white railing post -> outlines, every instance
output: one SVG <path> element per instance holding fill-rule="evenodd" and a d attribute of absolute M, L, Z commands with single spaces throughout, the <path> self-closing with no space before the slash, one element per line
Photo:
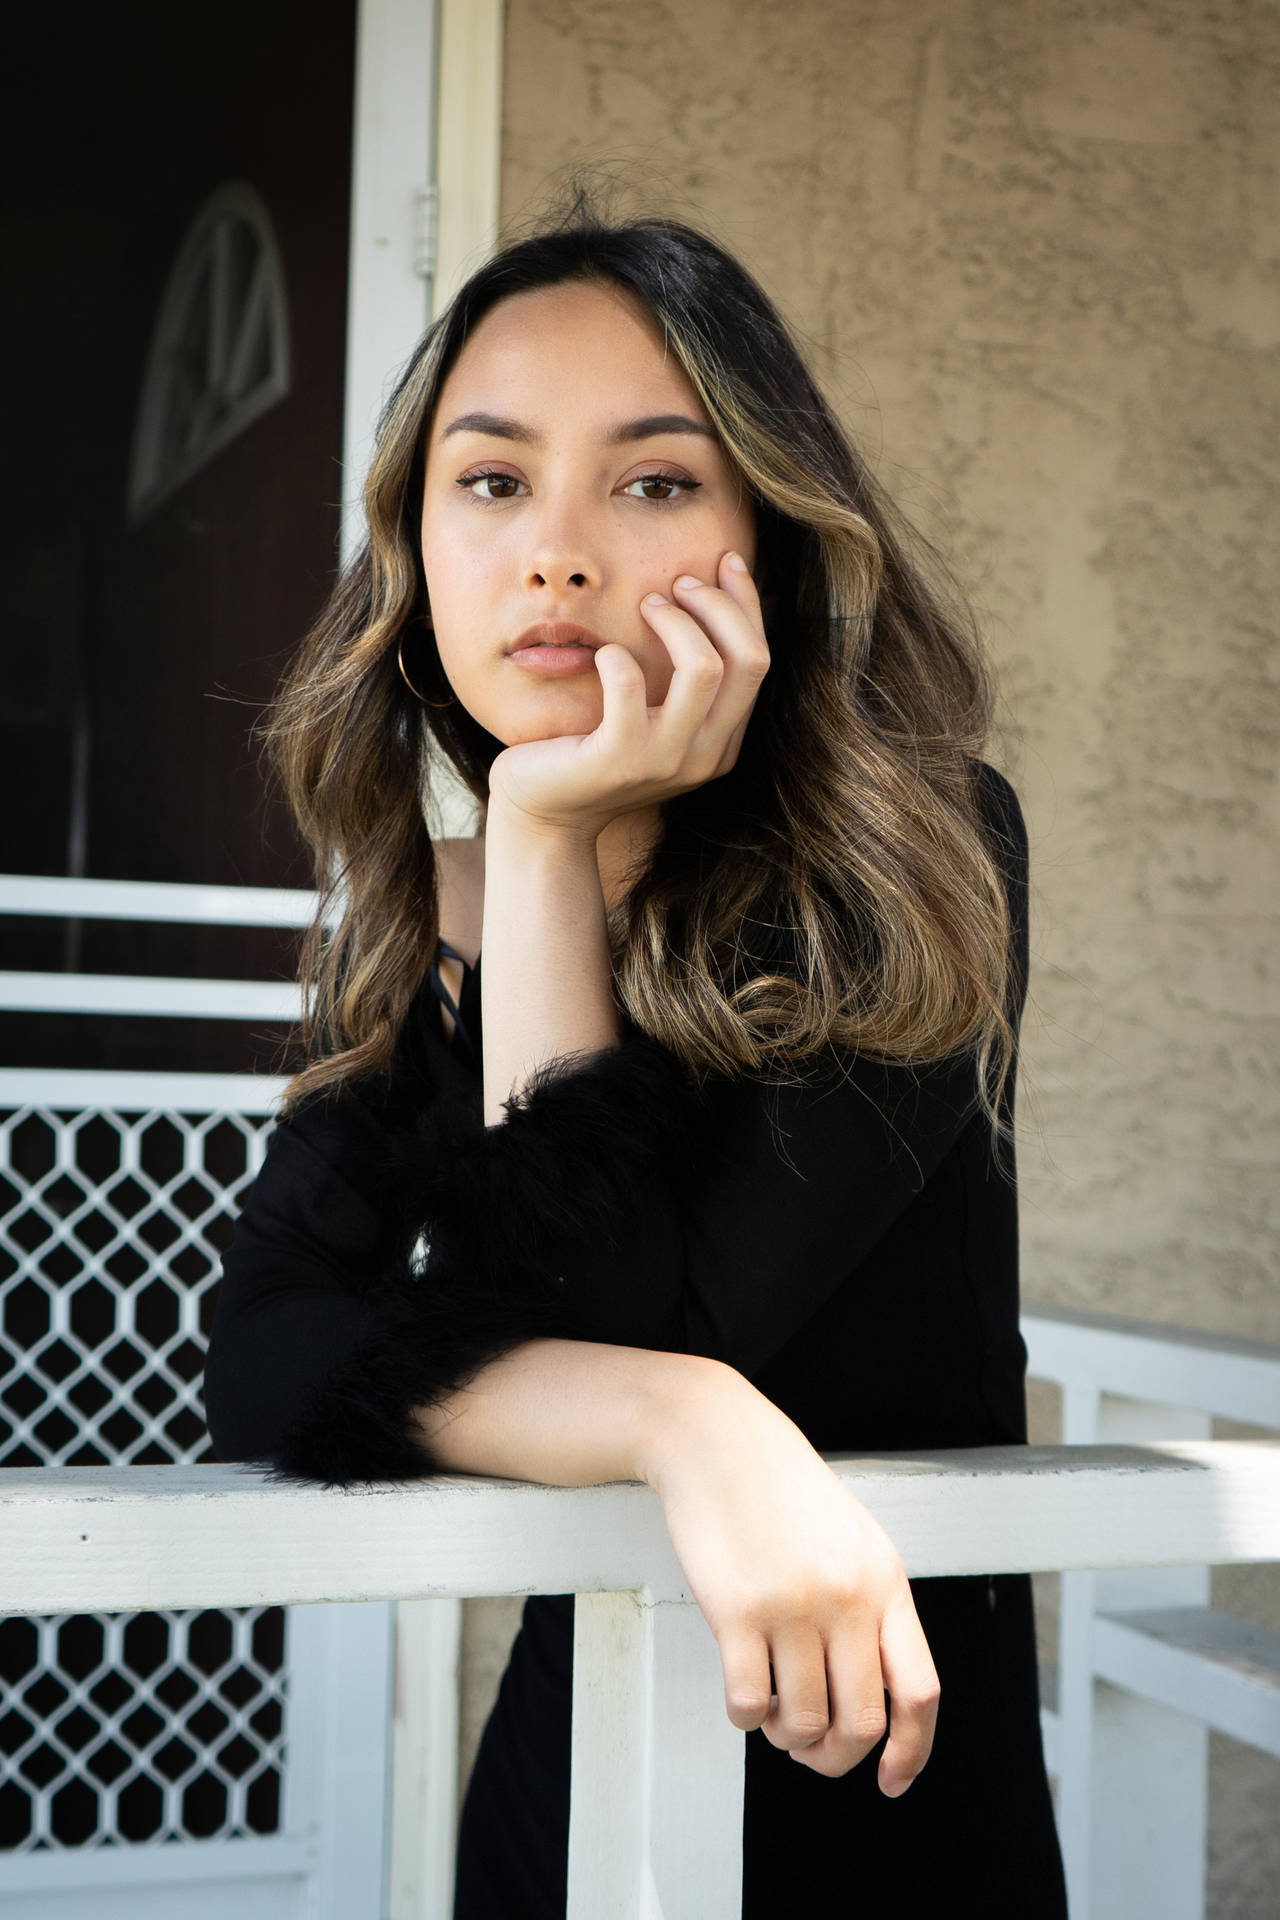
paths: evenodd
<path fill-rule="evenodd" d="M 736 1920 L 741 1910 L 741 1864 L 745 1739 L 726 1718 L 719 1647 L 693 1601 L 650 1601 L 643 1592 L 578 1594 L 575 1604 L 572 1772 L 567 1920 Z"/>
<path fill-rule="evenodd" d="M 1092 1624 L 1095 1605 L 1095 1574 L 1087 1571 L 1063 1572 L 1060 1579 L 1058 1689 L 1059 1737 L 1056 1815 L 1072 1920 L 1091 1920 L 1092 1858 L 1092 1790 L 1094 1695 L 1092 1664 Z M 1065 1445 L 1087 1445 L 1095 1442 L 1101 1395 L 1092 1383 L 1065 1384 L 1062 1391 L 1062 1440 Z"/>
<path fill-rule="evenodd" d="M 1158 1914 L 1161 1920 L 1203 1920 L 1206 1882 L 1208 1795 L 1208 1731 L 1202 1721 L 1097 1679 L 1093 1682 L 1092 1831 L 1091 1920 L 1131 1920 L 1135 1914 Z M 1096 1614 L 1155 1608 L 1208 1606 L 1210 1592 L 1209 1568 L 1192 1565 L 1116 1570 L 1083 1576 L 1093 1582 Z M 1201 1412 L 1103 1394 L 1099 1414 L 1097 1442 L 1139 1444 L 1149 1440 L 1210 1439 L 1212 1419 Z"/>
<path fill-rule="evenodd" d="M 459 1684 L 463 1601 L 454 1597 L 402 1598 L 396 1603 L 387 1920 L 449 1920 L 455 1877 L 458 1797 Z"/>

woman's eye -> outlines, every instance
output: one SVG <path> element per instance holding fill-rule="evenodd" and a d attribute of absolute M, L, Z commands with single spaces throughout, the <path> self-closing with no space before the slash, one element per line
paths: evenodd
<path fill-rule="evenodd" d="M 702 483 L 675 475 L 655 472 L 639 476 L 628 484 L 626 491 L 637 486 L 646 488 L 656 486 L 691 493 L 701 487 Z M 641 496 L 658 504 L 664 504 L 679 497 L 679 493 L 669 493 L 659 496 L 647 493 Z"/>
<path fill-rule="evenodd" d="M 513 487 L 520 485 L 515 476 L 498 470 L 484 470 L 459 477 L 457 484 L 465 489 L 473 492 L 473 497 L 483 500 L 494 502 L 512 497 L 510 493 L 479 492 L 475 491 L 482 482 L 508 482 Z"/>
<path fill-rule="evenodd" d="M 665 505 L 672 504 L 684 494 L 693 494 L 703 483 L 673 474 L 654 472 L 638 476 L 626 485 L 624 492 L 634 498 L 642 498 L 653 504 Z M 514 476 L 499 470 L 483 470 L 459 476 L 457 484 L 482 503 L 495 503 L 515 497 L 515 491 L 522 483 Z M 631 490 L 638 487 L 646 490 L 637 496 Z M 663 489 L 657 493 L 649 489 Z"/>

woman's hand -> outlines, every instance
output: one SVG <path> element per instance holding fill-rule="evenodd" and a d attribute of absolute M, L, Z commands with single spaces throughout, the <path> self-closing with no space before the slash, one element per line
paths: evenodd
<path fill-rule="evenodd" d="M 794 1424 L 735 1371 L 715 1365 L 694 1384 L 644 1472 L 661 1499 L 670 1538 L 691 1589 L 720 1646 L 728 1717 L 742 1731 L 762 1728 L 770 1742 L 823 1775 L 843 1776 L 871 1750 L 890 1726 L 877 1777 L 882 1792 L 893 1798 L 907 1789 L 930 1755 L 938 1707 L 939 1682 L 899 1555 L 884 1530 L 840 1482 Z"/>
<path fill-rule="evenodd" d="M 616 816 L 687 791 L 727 772 L 735 763 L 757 693 L 770 664 L 757 591 L 748 571 L 735 569 L 727 552 L 718 563 L 718 584 L 672 585 L 678 601 L 640 602 L 641 610 L 670 653 L 675 667 L 664 702 L 656 708 L 647 706 L 644 670 L 625 646 L 610 642 L 596 650 L 595 663 L 603 688 L 604 712 L 600 725 L 590 735 L 568 735 L 517 744 L 497 755 L 490 770 L 490 794 L 538 826 L 576 829 L 594 836 Z"/>

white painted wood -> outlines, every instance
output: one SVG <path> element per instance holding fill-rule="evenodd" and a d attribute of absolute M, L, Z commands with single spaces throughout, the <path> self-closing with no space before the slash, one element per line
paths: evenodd
<path fill-rule="evenodd" d="M 439 0 L 439 77 L 435 188 L 427 214 L 434 219 L 434 257 L 430 293 L 430 317 L 438 320 L 466 278 L 490 255 L 499 238 L 499 207 L 504 7 L 501 0 Z M 479 816 L 475 800 L 445 761 L 437 756 L 426 797 L 429 831 L 440 837 L 472 837 Z"/>
<path fill-rule="evenodd" d="M 292 1911 L 288 1890 L 315 1873 L 318 1854 L 314 1837 L 277 1835 L 156 1846 L 108 1847 L 0 1855 L 0 1905 L 7 1920 L 11 1913 L 26 1914 L 26 1898 L 53 1903 L 29 1908 L 43 1920 L 54 1920 L 71 1910 L 72 1895 L 102 1893 L 105 1903 L 100 1909 L 84 1908 L 89 1920 L 110 1909 L 106 1901 L 138 1890 L 171 1890 L 185 1920 L 187 1890 L 196 1880 L 207 1884 L 223 1905 L 210 1910 L 221 1920 L 232 1910 L 241 1915 L 240 1891 L 247 1883 L 276 1882 L 286 1891 L 273 1911 Z"/>
<path fill-rule="evenodd" d="M 1063 1858 L 1072 1920 L 1089 1920 L 1092 1841 L 1092 1750 L 1093 1726 L 1092 1625 L 1094 1610 L 1094 1573 L 1087 1570 L 1061 1574 L 1060 1590 L 1056 1711 L 1052 1717 L 1057 1784 L 1056 1819 Z M 1100 1394 L 1088 1378 L 1079 1383 L 1068 1373 L 1062 1384 L 1062 1438 L 1065 1445 L 1087 1447 L 1096 1441 Z M 1023 1330 L 1030 1351 L 1033 1333 L 1024 1317 Z M 1038 1353 L 1034 1371 L 1038 1373 L 1044 1356 Z"/>
<path fill-rule="evenodd" d="M 1179 1817 L 1166 1788 L 1184 1816 L 1167 1877 L 1181 1876 L 1172 1912 L 1200 1912 L 1203 1878 L 1205 1731 L 1192 1717 L 1170 1722 L 1147 1705 L 1193 1713 L 1197 1686 L 1189 1657 L 1173 1666 L 1173 1656 L 1145 1644 L 1138 1629 L 1106 1628 L 1096 1610 L 1113 1604 L 1133 1616 L 1138 1608 L 1193 1607 L 1209 1593 L 1205 1567 L 1062 1573 L 1058 1659 L 1053 1702 L 1041 1711 L 1047 1763 L 1058 1778 L 1058 1820 L 1074 1920 L 1096 1920 L 1095 1885 L 1133 1890 L 1133 1844 L 1122 1829 L 1140 1832 L 1147 1813 L 1145 1792 L 1130 1784 L 1139 1777 L 1154 1781 L 1150 1805 L 1164 1805 L 1166 1820 Z M 1100 1440 L 1209 1435 L 1211 1414 L 1280 1427 L 1280 1350 L 1273 1346 L 1195 1330 L 1027 1303 L 1022 1318 L 1031 1376 L 1056 1380 L 1063 1389 L 1063 1440 L 1085 1446 Z M 1106 1753 L 1095 1765 L 1096 1669 L 1125 1690 L 1107 1701 Z M 1093 1860 L 1096 1839 L 1113 1857 Z M 1111 1791 L 1111 1774 L 1119 1775 L 1119 1795 Z"/>
<path fill-rule="evenodd" d="M 567 1920 L 595 1920 L 604 1914 L 625 1920 L 735 1920 L 741 1909 L 741 1886 L 744 1738 L 725 1713 L 722 1669 L 715 1639 L 693 1600 L 648 1602 L 638 1593 L 580 1594 L 575 1605 L 572 1789 Z"/>
<path fill-rule="evenodd" d="M 714 1643 L 689 1601 L 652 1491 L 636 1483 L 564 1490 L 470 1476 L 346 1492 L 277 1484 L 250 1467 L 13 1469 L 0 1478 L 0 1612 L 27 1613 L 524 1592 L 633 1593 L 684 1607 L 684 1618 L 701 1630 L 713 1707 L 705 1729 L 738 1740 L 725 1717 Z M 1144 1446 L 981 1449 L 867 1459 L 831 1458 L 833 1469 L 886 1525 L 913 1576 L 970 1572 L 1280 1559 L 1280 1443 L 1201 1441 Z M 644 1678 L 627 1680 L 668 1730 L 681 1702 Z M 1150 1818 L 1149 1796 L 1133 1817 Z M 665 1736 L 651 1751 L 672 1753 Z"/>
<path fill-rule="evenodd" d="M 502 0 L 441 0 L 439 128 L 436 171 L 438 195 L 437 253 L 431 307 L 433 318 L 442 313 L 462 284 L 491 251 L 498 237 L 501 145 L 502 72 L 504 12 Z"/>
<path fill-rule="evenodd" d="M 1275 1345 L 1193 1329 L 1027 1303 L 1021 1320 L 1030 1376 L 1068 1384 L 1074 1389 L 1090 1388 L 1280 1429 L 1280 1350 Z M 1092 1440 L 1092 1432 L 1078 1437 Z"/>
<path fill-rule="evenodd" d="M 645 1609 L 637 1592 L 578 1594 L 575 1603 L 569 1871 L 566 1920 L 596 1920 L 597 1915 L 615 1915 L 618 1920 L 639 1920 L 646 1903 L 652 1911 L 652 1892 L 643 1885 L 646 1862 L 646 1656 L 650 1650 Z"/>
<path fill-rule="evenodd" d="M 462 1604 L 456 1597 L 400 1601 L 396 1607 L 396 1649 L 394 1685 L 391 1838 L 388 1920 L 450 1920 L 456 1851 L 459 1716 L 458 1691 Z"/>
<path fill-rule="evenodd" d="M 1058 1687 L 1055 1739 L 1058 1790 L 1056 1815 L 1072 1920 L 1090 1920 L 1093 1841 L 1092 1813 L 1093 1791 L 1094 1678 L 1092 1664 L 1092 1638 L 1096 1575 L 1090 1570 L 1062 1574 L 1060 1585 Z"/>
<path fill-rule="evenodd" d="M 1162 1606 L 1205 1606 L 1210 1598 L 1209 1565 L 1180 1564 L 1175 1566 L 1155 1564 L 1147 1568 L 1133 1565 L 1118 1571 L 1102 1571 L 1097 1575 L 1096 1606 L 1107 1612 Z M 1100 1398 L 1097 1437 L 1103 1443 L 1140 1444 L 1169 1440 L 1201 1442 L 1211 1440 L 1212 1416 L 1185 1406 L 1172 1406 L 1105 1393 Z"/>
<path fill-rule="evenodd" d="M 360 0 L 358 11 L 343 437 L 343 510 L 340 548 L 343 565 L 349 561 L 365 536 L 365 521 L 361 497 L 381 407 L 428 322 L 430 287 L 421 270 L 418 209 L 432 187 L 436 79 L 437 6 L 434 0 Z"/>
<path fill-rule="evenodd" d="M 0 1108 L 31 1106 L 58 1111 L 177 1112 L 195 1114 L 272 1114 L 288 1082 L 285 1076 L 118 1071 L 107 1069 L 56 1069 L 0 1068 Z"/>
<path fill-rule="evenodd" d="M 561 1592 L 644 1591 L 655 1599 L 683 1599 L 686 1591 L 655 1493 L 639 1483 L 565 1489 L 462 1475 L 346 1491 L 275 1482 L 253 1466 L 9 1468 L 0 1478 L 0 1610 L 23 1613 Z M 827 1456 L 834 1472 L 875 1515 L 896 1543 L 910 1576 L 1068 1568 L 1264 1562 L 1280 1558 L 1280 1441 L 1214 1441 L 1130 1447 L 1012 1447 L 905 1453 L 885 1458 Z"/>
<path fill-rule="evenodd" d="M 301 1017 L 302 995 L 297 984 L 208 979 L 31 972 L 0 972 L 0 1010 L 226 1019 L 257 1019 L 293 1024 Z"/>
<path fill-rule="evenodd" d="M 315 1920 L 352 1920 L 352 1915 L 384 1914 L 389 1782 L 389 1737 L 395 1609 L 383 1602 L 366 1605 L 291 1608 L 288 1617 L 290 1670 L 289 1737 L 284 1774 L 284 1830 L 298 1830 L 305 1815 L 317 1849 Z"/>
<path fill-rule="evenodd" d="M 1122 1691 L 1095 1677 L 1093 1704 L 1092 1813 L 1092 1920 L 1129 1920 L 1136 1911 L 1158 1913 L 1162 1920 L 1203 1920 L 1208 1816 L 1208 1733 L 1204 1724 L 1125 1687 Z M 1094 1610 L 1121 1614 L 1128 1609 L 1208 1605 L 1211 1581 L 1207 1563 L 1102 1570 L 1095 1575 Z M 1207 1413 L 1104 1393 L 1099 1404 L 1098 1439 L 1129 1443 L 1173 1439 L 1207 1442 L 1212 1420 Z M 1096 1645 L 1090 1645 L 1090 1671 L 1097 1675 Z"/>
<path fill-rule="evenodd" d="M 1206 1856 L 1207 1755 L 1204 1730 L 1182 1715 L 1099 1681 L 1095 1683 L 1093 1781 L 1095 1815 L 1091 1920 L 1199 1920 L 1204 1911 Z"/>
<path fill-rule="evenodd" d="M 227 1920 L 230 1913 L 237 1920 L 313 1920 L 311 1889 L 305 1880 L 258 1880 L 250 1853 L 244 1858 L 244 1880 L 179 1880 L 159 1885 L 114 1885 L 108 1867 L 99 1885 L 85 1884 L 78 1892 L 59 1887 L 53 1891 L 35 1891 L 4 1896 L 4 1920 L 176 1920 Z M 203 1846 L 202 1841 L 191 1841 L 181 1850 L 191 1856 L 190 1865 L 198 1864 Z M 88 1850 L 88 1859 L 101 1860 L 105 1853 L 101 1846 Z M 147 1849 L 129 1847 L 130 1855 L 139 1855 Z M 36 1855 L 35 1859 L 54 1861 L 54 1855 Z M 177 1847 L 165 1847 L 165 1853 L 178 1853 Z M 232 1841 L 232 1845 L 249 1845 L 248 1841 Z"/>
<path fill-rule="evenodd" d="M 318 896 L 309 890 L 15 875 L 0 875 L 0 914 L 247 926 L 306 927 L 314 917 Z"/>
<path fill-rule="evenodd" d="M 745 1753 L 745 1737 L 727 1718 L 720 1650 L 699 1608 L 691 1601 L 657 1603 L 647 1609 L 650 1619 L 650 1733 L 647 1761 L 651 1876 L 662 1920 L 736 1920 L 740 1914 Z"/>
<path fill-rule="evenodd" d="M 1208 1607 L 1175 1607 L 1099 1615 L 1094 1624 L 1094 1666 L 1098 1677 L 1202 1722 L 1205 1726 L 1280 1759 L 1280 1633 Z"/>

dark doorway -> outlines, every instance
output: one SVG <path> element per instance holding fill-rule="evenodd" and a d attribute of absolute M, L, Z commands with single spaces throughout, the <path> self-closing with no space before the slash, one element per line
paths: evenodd
<path fill-rule="evenodd" d="M 53 13 L 25 8 L 8 28 L 9 128 L 20 163 L 11 169 L 7 367 L 10 371 L 6 682 L 0 737 L 5 870 L 118 879 L 307 886 L 310 874 L 287 818 L 267 795 L 251 730 L 286 658 L 321 604 L 337 567 L 355 19 L 355 0 L 224 0 L 213 8 L 175 7 L 165 0 L 108 8 L 76 0 Z M 144 513 L 130 516 L 130 475 L 149 348 L 169 278 L 202 207 L 230 183 L 243 183 L 265 210 L 277 247 L 288 324 L 287 389 Z M 7 921 L 10 967 L 259 978 L 291 972 L 291 938 L 259 931 Z M 221 1068 L 273 1068 L 277 1036 L 252 1036 L 238 1024 L 25 1016 L 4 1018 L 4 1056 L 11 1065 Z"/>

